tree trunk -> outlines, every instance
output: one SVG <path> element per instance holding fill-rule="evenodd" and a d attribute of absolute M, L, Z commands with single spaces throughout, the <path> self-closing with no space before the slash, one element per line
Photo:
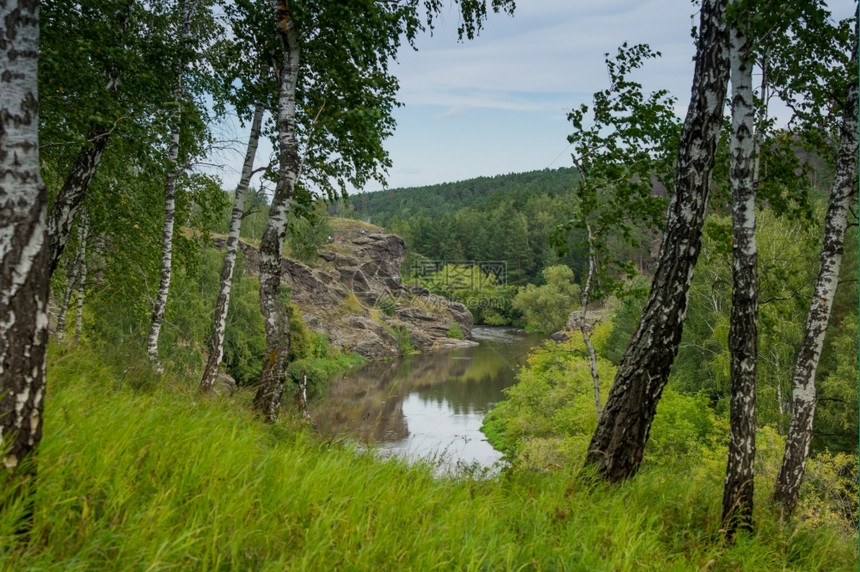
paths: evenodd
<path fill-rule="evenodd" d="M 646 305 L 637 330 L 620 363 L 614 384 L 587 453 L 586 462 L 596 467 L 602 477 L 613 483 L 631 476 L 639 469 L 655 412 L 680 342 L 694 268 L 699 254 L 711 173 L 722 123 L 728 76 L 728 36 L 725 23 L 726 0 L 706 0 L 702 3 L 700 28 L 691 100 L 681 137 L 674 193 L 668 209 L 666 226 L 655 275 Z"/>
<path fill-rule="evenodd" d="M 86 244 L 88 234 L 89 220 L 86 211 L 82 211 L 81 215 L 79 235 L 79 245 L 80 260 L 76 274 L 78 289 L 76 308 L 76 319 L 74 340 L 76 344 L 80 342 L 82 331 L 82 318 L 83 306 L 87 277 Z"/>
<path fill-rule="evenodd" d="M 101 126 L 94 126 L 88 135 L 88 139 L 91 143 L 80 150 L 71 169 L 64 182 L 51 210 L 48 222 L 48 228 L 50 255 L 49 269 L 51 276 L 55 272 L 67 244 L 73 223 L 75 215 L 85 195 L 100 162 L 109 138 L 109 131 Z"/>
<path fill-rule="evenodd" d="M 236 188 L 225 255 L 216 305 L 210 351 L 200 384 L 200 390 L 206 392 L 212 390 L 222 360 L 227 316 L 241 224 L 243 216 L 245 197 L 253 171 L 253 165 L 259 141 L 264 108 L 263 103 L 257 103 L 255 107 L 247 149 L 240 180 Z"/>
<path fill-rule="evenodd" d="M 87 136 L 88 144 L 80 150 L 64 183 L 55 200 L 48 219 L 49 250 L 50 254 L 49 268 L 50 276 L 54 273 L 67 244 L 75 214 L 83 199 L 99 165 L 112 130 L 102 125 L 93 124 Z M 105 89 L 110 93 L 116 93 L 120 82 L 117 66 L 111 66 L 105 70 L 106 82 Z M 115 14 L 121 34 L 124 34 L 127 28 L 132 2 L 128 2 L 125 6 L 117 10 Z"/>
<path fill-rule="evenodd" d="M 820 267 L 816 282 L 792 381 L 793 408 L 784 457 L 777 479 L 773 499 L 784 516 L 791 515 L 796 506 L 811 442 L 816 400 L 815 378 L 838 281 L 850 205 L 857 199 L 858 146 L 858 87 L 856 81 L 852 81 L 849 87 L 840 130 L 840 143 L 829 205 L 825 220 L 824 238 L 820 256 Z M 855 45 L 851 60 L 856 67 L 857 60 L 856 31 L 855 27 Z"/>
<path fill-rule="evenodd" d="M 731 383 L 730 438 L 723 500 L 722 521 L 728 538 L 732 538 L 737 529 L 752 530 L 753 494 L 754 490 L 756 369 L 757 357 L 757 297 L 758 293 L 756 236 L 756 183 L 754 179 L 755 123 L 752 78 L 753 63 L 748 38 L 737 18 L 730 29 L 732 131 L 730 145 L 733 228 L 733 282 L 729 337 Z"/>
<path fill-rule="evenodd" d="M 283 55 L 283 61 L 278 73 L 279 93 L 277 122 L 279 145 L 279 162 L 280 170 L 267 224 L 260 244 L 260 303 L 264 321 L 266 337 L 266 349 L 259 387 L 254 399 L 253 408 L 262 414 L 268 422 L 276 421 L 284 385 L 289 351 L 289 319 L 286 306 L 281 296 L 281 256 L 288 223 L 288 214 L 299 171 L 299 159 L 295 128 L 296 114 L 296 91 L 299 63 L 298 33 L 292 20 L 286 0 L 281 0 L 275 3 L 277 32 Z"/>
<path fill-rule="evenodd" d="M 582 293 L 581 298 L 580 330 L 583 341 L 587 349 L 589 356 L 590 369 L 593 382 L 593 392 L 597 416 L 599 420 L 602 413 L 602 406 L 600 392 L 600 381 L 596 351 L 590 339 L 587 321 L 587 308 L 590 296 L 590 292 L 593 282 L 596 269 L 596 254 L 594 251 L 592 231 L 590 224 L 587 221 L 585 224 L 588 235 L 588 272 Z"/>
<path fill-rule="evenodd" d="M 85 247 L 84 243 L 86 235 L 84 214 L 84 210 L 80 212 L 78 224 L 78 237 L 79 247 L 75 255 L 68 272 L 63 299 L 58 314 L 56 330 L 57 336 L 60 341 L 65 341 L 65 328 L 66 318 L 72 294 L 79 281 L 81 273 L 81 267 L 83 263 L 83 257 L 85 254 Z"/>
<path fill-rule="evenodd" d="M 185 62 L 179 56 L 176 66 L 176 87 L 174 91 L 175 108 L 172 113 L 171 122 L 171 139 L 168 155 L 169 165 L 165 183 L 165 216 L 162 239 L 162 259 L 159 290 L 154 302 L 150 328 L 147 343 L 147 352 L 150 361 L 159 373 L 163 371 L 158 354 L 158 340 L 163 322 L 172 274 L 172 253 L 175 211 L 175 191 L 176 181 L 184 170 L 178 163 L 181 128 L 181 107 L 184 97 L 184 86 L 183 77 Z M 183 0 L 182 11 L 183 18 L 181 42 L 183 51 L 191 32 L 191 18 L 197 3 L 195 0 Z"/>
<path fill-rule="evenodd" d="M 65 339 L 65 327 L 66 317 L 71 299 L 71 296 L 76 284 L 77 276 L 77 271 L 80 261 L 80 251 L 76 253 L 71 266 L 68 271 L 65 289 L 62 301 L 58 313 L 56 331 L 58 340 L 62 343 Z"/>
<path fill-rule="evenodd" d="M 37 81 L 38 44 L 38 2 L 7 1 L 0 4 L 0 21 L 4 22 L 0 52 L 0 74 L 2 81 L 0 92 L 0 447 L 3 465 L 16 476 L 12 486 L 20 487 L 16 494 L 31 498 L 35 469 L 35 454 L 41 438 L 48 334 L 47 306 L 49 277 L 46 225 L 47 211 L 46 194 L 39 168 Z M 28 509 L 21 527 L 27 529 L 32 515 Z"/>

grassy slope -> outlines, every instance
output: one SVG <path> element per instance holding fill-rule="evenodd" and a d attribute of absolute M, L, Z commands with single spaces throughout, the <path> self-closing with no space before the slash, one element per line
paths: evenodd
<path fill-rule="evenodd" d="M 128 570 L 193 569 L 316 570 L 506 570 L 695 570 L 707 565 L 712 570 L 857 570 L 856 546 L 850 536 L 831 528 L 810 529 L 778 523 L 765 512 L 758 513 L 759 533 L 728 548 L 721 545 L 718 523 L 721 471 L 705 469 L 680 475 L 668 468 L 650 471 L 621 486 L 588 488 L 574 481 L 565 471 L 512 473 L 491 481 L 433 477 L 432 467 L 380 461 L 372 454 L 336 443 L 324 443 L 289 419 L 273 427 L 258 423 L 242 405 L 247 395 L 232 399 L 202 398 L 178 381 L 154 390 L 132 389 L 130 376 L 119 377 L 90 354 L 53 348 L 33 540 L 28 548 L 14 548 L 10 513 L 0 517 L 0 565 L 1 569 Z"/>

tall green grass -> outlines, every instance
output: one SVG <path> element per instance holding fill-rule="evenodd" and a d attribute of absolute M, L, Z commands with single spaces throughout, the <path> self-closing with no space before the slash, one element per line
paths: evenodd
<path fill-rule="evenodd" d="M 653 467 L 621 486 L 587 485 L 565 469 L 511 471 L 489 480 L 436 476 L 433 466 L 384 459 L 344 442 L 324 442 L 292 416 L 270 427 L 258 422 L 246 408 L 247 394 L 226 398 L 202 397 L 180 380 L 163 380 L 158 384 L 132 384 L 85 350 L 54 349 L 51 356 L 44 439 L 40 454 L 34 525 L 28 545 L 14 539 L 15 511 L 0 515 L 0 566 L 5 570 L 697 570 L 857 570 L 857 551 L 851 535 L 828 524 L 814 528 L 781 523 L 762 508 L 757 512 L 758 533 L 724 546 L 718 528 L 721 473 L 708 470 L 676 472 L 670 464 Z"/>

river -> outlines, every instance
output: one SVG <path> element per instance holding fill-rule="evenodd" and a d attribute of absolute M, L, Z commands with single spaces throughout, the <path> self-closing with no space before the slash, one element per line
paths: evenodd
<path fill-rule="evenodd" d="M 383 454 L 400 455 L 410 459 L 429 458 L 445 469 L 469 466 L 492 467 L 502 456 L 491 446 L 479 429 L 484 417 L 494 404 L 504 399 L 503 390 L 515 383 L 515 375 L 525 360 L 530 349 L 542 340 L 539 335 L 519 333 L 515 329 L 475 326 L 472 337 L 481 345 L 467 348 L 435 351 L 382 362 L 371 362 L 361 368 L 336 377 L 331 381 L 326 395 L 312 406 L 312 418 L 322 434 L 334 437 L 348 436 L 380 448 Z"/>

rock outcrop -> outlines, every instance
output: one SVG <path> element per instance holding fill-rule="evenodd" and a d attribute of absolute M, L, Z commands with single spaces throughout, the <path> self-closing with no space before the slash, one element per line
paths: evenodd
<path fill-rule="evenodd" d="M 371 360 L 403 356 L 405 350 L 411 348 L 420 351 L 471 344 L 472 316 L 466 306 L 430 294 L 425 289 L 403 286 L 400 275 L 400 268 L 406 252 L 406 244 L 398 235 L 379 233 L 362 233 L 355 231 L 354 235 L 325 246 L 320 253 L 319 265 L 313 267 L 287 258 L 282 258 L 282 283 L 291 288 L 291 297 L 311 330 L 328 335 L 332 347 L 356 352 Z M 247 274 L 257 275 L 260 261 L 258 249 L 240 241 Z M 449 334 L 458 328 L 466 340 L 450 339 Z M 225 240 L 217 238 L 213 240 L 217 248 L 223 248 Z"/>

